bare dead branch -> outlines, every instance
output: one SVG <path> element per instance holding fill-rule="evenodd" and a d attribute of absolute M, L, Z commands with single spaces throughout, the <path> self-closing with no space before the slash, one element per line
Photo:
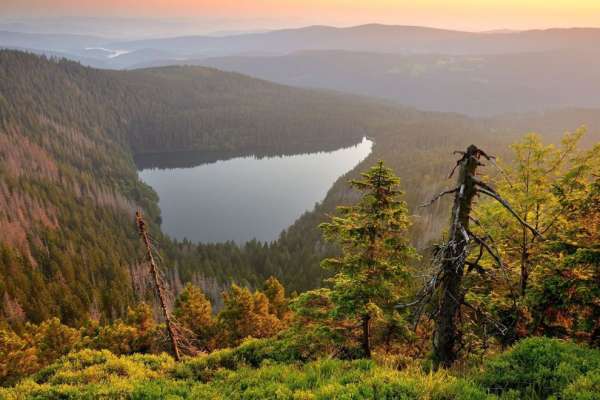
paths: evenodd
<path fill-rule="evenodd" d="M 482 149 L 478 148 L 477 151 L 477 156 L 480 157 L 480 156 L 484 157 L 484 158 L 489 161 L 497 159 L 496 158 L 495 156 L 489 155 L 484 151 Z"/>
<path fill-rule="evenodd" d="M 448 179 L 451 179 L 454 174 L 454 173 L 459 166 L 460 166 L 463 159 L 458 159 L 456 163 L 452 170 L 451 171 L 448 177 Z"/>
<path fill-rule="evenodd" d="M 474 182 L 476 185 L 493 193 L 497 195 L 499 195 L 495 189 L 486 183 L 474 176 L 471 176 L 471 178 Z"/>
<path fill-rule="evenodd" d="M 534 235 L 538 237 L 542 237 L 542 235 L 533 227 L 523 220 L 501 196 L 494 192 L 492 192 L 482 187 L 478 187 L 478 191 L 491 197 L 498 201 L 502 205 L 517 219 L 519 223 L 531 231 Z"/>
<path fill-rule="evenodd" d="M 463 299 L 462 304 L 471 309 L 493 324 L 495 328 L 499 331 L 501 335 L 505 335 L 508 330 L 508 328 L 503 324 L 497 320 L 490 316 L 478 307 L 473 306 Z"/>
<path fill-rule="evenodd" d="M 427 203 L 420 205 L 420 208 L 428 207 L 444 196 L 450 194 L 457 192 L 459 188 L 458 187 L 456 188 L 444 191 L 435 196 L 434 198 Z"/>
<path fill-rule="evenodd" d="M 467 271 L 470 272 L 473 270 L 474 270 L 480 274 L 480 275 L 484 275 L 486 273 L 486 269 L 480 265 L 477 262 L 473 262 L 467 261 L 466 264 L 468 266 Z"/>
<path fill-rule="evenodd" d="M 493 250 L 485 240 L 481 238 L 469 231 L 471 237 L 485 249 L 501 268 L 504 268 L 504 264 L 503 264 L 501 259 Z"/>
<path fill-rule="evenodd" d="M 483 245 L 480 244 L 479 249 L 479 253 L 475 261 L 470 262 L 470 261 L 465 262 L 472 268 L 468 269 L 471 270 L 477 266 L 480 267 L 479 263 L 482 258 L 484 253 L 484 249 Z"/>

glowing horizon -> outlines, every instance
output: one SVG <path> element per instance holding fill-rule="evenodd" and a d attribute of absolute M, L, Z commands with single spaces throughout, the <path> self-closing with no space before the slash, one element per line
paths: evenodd
<path fill-rule="evenodd" d="M 0 6 L 0 17 L 47 17 L 70 16 L 125 17 L 158 18 L 217 18 L 242 21 L 257 21 L 255 28 L 260 28 L 317 24 L 344 26 L 372 23 L 407 25 L 418 25 L 461 30 L 530 29 L 557 27 L 600 27 L 600 1 L 596 0 L 545 0 L 422 0 L 417 2 L 406 0 L 372 0 L 368 1 L 334 0 L 222 0 L 218 1 L 196 0 L 145 0 L 141 8 L 139 0 L 3 0 Z"/>

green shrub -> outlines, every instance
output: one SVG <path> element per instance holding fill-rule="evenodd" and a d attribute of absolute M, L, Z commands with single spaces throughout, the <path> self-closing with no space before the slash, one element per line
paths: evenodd
<path fill-rule="evenodd" d="M 562 392 L 561 397 L 562 399 L 577 400 L 600 400 L 600 370 L 594 370 L 580 377 L 572 383 L 567 386 Z"/>
<path fill-rule="evenodd" d="M 106 350 L 100 351 L 84 350 L 79 352 L 69 354 L 50 366 L 42 370 L 33 376 L 33 380 L 39 384 L 62 385 L 75 385 L 103 383 L 115 378 L 135 380 L 150 379 L 157 379 L 166 375 L 170 374 L 175 365 L 173 359 L 167 355 L 149 355 L 117 356 Z"/>
<path fill-rule="evenodd" d="M 223 350 L 207 355 L 187 359 L 177 365 L 169 355 L 145 355 L 117 356 L 107 351 L 86 350 L 68 355 L 12 388 L 0 389 L 0 399 L 12 400 L 29 399 L 125 399 L 144 400 L 173 399 L 250 400 L 254 399 L 301 400 L 349 399 L 442 400 L 520 400 L 541 399 L 564 400 L 600 400 L 600 352 L 558 340 L 537 338 L 524 340 L 507 352 L 486 361 L 482 373 L 472 379 L 453 377 L 449 371 L 426 372 L 414 363 L 401 371 L 379 365 L 371 360 L 348 361 L 333 359 L 323 359 L 307 362 L 298 361 L 296 351 L 290 350 L 288 342 L 279 339 L 249 340 L 237 348 Z"/>
<path fill-rule="evenodd" d="M 570 387 L 573 395 L 579 389 L 575 386 L 570 386 L 587 374 L 592 373 L 588 378 L 592 380 L 600 370 L 600 351 L 564 341 L 539 337 L 525 339 L 517 344 L 510 350 L 487 361 L 484 367 L 484 373 L 476 380 L 491 392 L 501 394 L 507 399 L 518 394 L 518 399 L 545 399 L 555 396 L 559 398 L 570 399 L 575 397 L 561 397 L 560 393 Z"/>
<path fill-rule="evenodd" d="M 10 389 L 0 389 L 0 398 L 9 400 L 26 399 L 142 399 L 146 400 L 171 399 L 251 400 L 274 399 L 333 399 L 460 400 L 488 400 L 493 399 L 470 382 L 452 377 L 445 373 L 425 374 L 417 369 L 400 372 L 379 366 L 368 360 L 348 361 L 325 359 L 304 364 L 299 363 L 287 364 L 264 358 L 259 368 L 254 368 L 248 363 L 235 365 L 237 355 L 247 357 L 248 353 L 230 350 L 188 360 L 181 364 L 191 368 L 203 364 L 204 372 L 209 371 L 210 379 L 203 383 L 194 377 L 181 379 L 180 371 L 173 369 L 173 360 L 167 356 L 115 356 L 106 351 L 98 352 L 88 350 L 67 356 L 37 375 L 37 380 L 29 379 Z M 246 351 L 255 348 L 256 343 L 247 344 Z M 234 365 L 236 369 L 223 368 Z"/>
<path fill-rule="evenodd" d="M 244 366 L 259 367 L 264 361 L 283 362 L 288 363 L 303 360 L 302 356 L 293 343 L 284 339 L 269 338 L 271 339 L 247 339 L 239 346 L 233 349 L 225 349 L 216 351 L 207 355 L 188 359 L 177 366 L 175 376 L 180 379 L 193 379 L 205 382 L 209 381 L 217 370 L 222 369 L 234 370 Z"/>

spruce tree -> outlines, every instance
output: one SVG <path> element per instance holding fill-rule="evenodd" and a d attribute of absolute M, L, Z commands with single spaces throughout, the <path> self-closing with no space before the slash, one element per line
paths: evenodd
<path fill-rule="evenodd" d="M 326 239 L 338 243 L 341 248 L 341 256 L 325 259 L 322 263 L 322 267 L 332 269 L 336 275 L 329 280 L 332 284 L 332 299 L 335 305 L 334 315 L 341 318 L 353 318 L 361 323 L 361 346 L 364 357 L 371 357 L 370 331 L 370 323 L 374 315 L 391 315 L 396 300 L 407 277 L 407 262 L 416 253 L 407 241 L 407 229 L 409 225 L 408 212 L 405 202 L 401 200 L 402 193 L 399 188 L 400 179 L 381 161 L 362 175 L 362 179 L 350 181 L 351 186 L 363 193 L 359 201 L 355 206 L 338 207 L 338 215 L 331 218 L 329 222 L 320 225 Z"/>

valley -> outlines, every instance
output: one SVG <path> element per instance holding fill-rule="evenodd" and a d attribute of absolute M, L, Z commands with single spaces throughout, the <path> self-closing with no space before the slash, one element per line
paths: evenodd
<path fill-rule="evenodd" d="M 317 224 L 338 205 L 354 202 L 356 194 L 346 188 L 345 182 L 379 159 L 398 171 L 410 210 L 415 216 L 411 236 L 414 244 L 422 249 L 438 236 L 444 226 L 448 211 L 443 205 L 426 211 L 417 206 L 447 186 L 442 179 L 452 158 L 451 149 L 464 148 L 476 138 L 479 145 L 499 154 L 526 129 L 539 128 L 551 138 L 586 123 L 590 129 L 591 142 L 598 137 L 598 114 L 594 109 L 557 112 L 560 122 L 549 128 L 543 125 L 553 114 L 477 120 L 455 114 L 424 112 L 365 98 L 287 87 L 201 67 L 171 67 L 125 72 L 92 70 L 67 61 L 53 61 L 13 51 L 2 51 L 2 61 L 2 119 L 8 147 L 4 146 L 3 232 L 13 232 L 2 239 L 6 255 L 4 265 L 4 276 L 5 304 L 19 304 L 19 311 L 12 318 L 40 321 L 57 314 L 65 321 L 77 322 L 91 311 L 112 319 L 125 312 L 134 295 L 131 279 L 125 278 L 141 261 L 130 220 L 134 208 L 141 207 L 149 217 L 176 281 L 215 279 L 221 286 L 233 281 L 254 285 L 272 274 L 282 280 L 292 291 L 318 287 L 327 273 L 319 267 L 320 260 L 334 250 L 323 243 Z M 184 161 L 193 149 L 210 149 L 213 160 L 242 154 L 258 144 L 257 156 L 296 154 L 318 151 L 330 151 L 358 143 L 367 133 L 375 143 L 369 156 L 329 188 L 323 186 L 311 202 L 320 201 L 325 190 L 329 192 L 314 211 L 307 200 L 301 208 L 310 210 L 288 227 L 297 214 L 278 227 L 286 228 L 271 245 L 253 244 L 242 245 L 174 243 L 159 231 L 161 213 L 155 191 L 138 179 L 134 158 L 151 157 L 158 151 L 168 150 Z M 24 169 L 24 158 L 15 155 L 29 153 L 29 146 L 41 153 Z M 79 235 L 86 229 L 88 240 L 69 245 L 69 235 Z M 93 222 L 108 212 L 101 231 L 97 232 Z M 68 182 L 66 191 L 55 192 L 53 182 Z M 87 258 L 99 250 L 98 243 L 108 246 L 100 258 Z M 118 287 L 100 268 L 120 277 Z M 57 235 L 56 226 L 68 227 Z M 64 283 L 58 286 L 51 283 L 58 279 Z M 218 297 L 218 284 L 211 296 Z M 280 233 L 272 230 L 269 240 Z M 66 258 L 77 262 L 55 262 Z M 75 272 L 75 265 L 85 265 Z M 49 162 L 50 169 L 41 166 Z"/>
<path fill-rule="evenodd" d="M 54 22 L 4 23 L 14 31 L 0 31 L 0 399 L 300 399 L 597 400 L 600 366 L 599 249 L 600 205 L 600 27 L 475 31 L 378 24 L 247 30 L 209 35 L 192 35 L 168 21 L 72 18 L 61 26 L 41 33 Z M 178 36 L 160 36 L 148 26 L 180 32 Z"/>

